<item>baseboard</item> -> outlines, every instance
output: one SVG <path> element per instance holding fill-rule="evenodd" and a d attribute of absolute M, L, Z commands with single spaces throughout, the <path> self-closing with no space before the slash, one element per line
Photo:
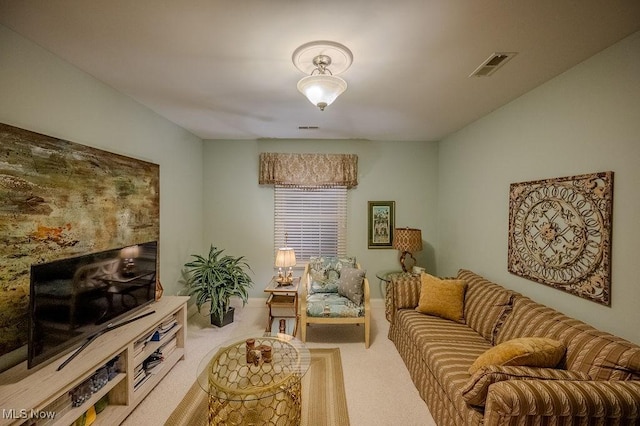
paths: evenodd
<path fill-rule="evenodd" d="M 258 298 L 249 298 L 246 306 L 251 307 L 266 307 L 266 298 L 256 297 Z M 380 298 L 376 298 L 374 299 L 370 299 L 371 307 L 374 308 L 381 308 L 385 306 L 384 299 Z M 240 303 L 239 307 L 242 306 Z"/>
<path fill-rule="evenodd" d="M 190 318 L 195 314 L 199 313 L 196 305 L 197 304 L 189 302 L 187 308 L 187 317 Z"/>
<path fill-rule="evenodd" d="M 266 298 L 262 297 L 256 297 L 254 298 L 249 298 L 245 306 L 252 308 L 259 308 L 264 307 L 266 310 Z M 370 299 L 371 307 L 377 309 L 385 307 L 384 299 L 378 298 L 373 298 L 375 299 Z M 188 305 L 187 314 L 188 318 L 199 312 L 195 303 L 191 303 Z M 236 301 L 232 301 L 231 305 L 238 308 L 242 308 L 242 302 L 237 300 Z M 203 305 L 202 312 L 206 312 L 208 307 L 204 306 Z"/>
<path fill-rule="evenodd" d="M 370 299 L 371 307 L 374 308 L 384 308 L 385 304 L 384 299 L 380 298 L 373 298 L 375 299 Z"/>
<path fill-rule="evenodd" d="M 266 306 L 266 298 L 249 298 L 245 306 L 250 307 L 259 307 Z M 198 310 L 195 303 L 191 303 L 188 305 L 187 314 L 188 318 L 192 317 L 193 315 L 198 314 Z M 243 306 L 241 300 L 231 300 L 231 306 L 238 308 L 242 308 Z M 202 311 L 204 313 L 208 312 L 208 306 L 203 304 Z"/>

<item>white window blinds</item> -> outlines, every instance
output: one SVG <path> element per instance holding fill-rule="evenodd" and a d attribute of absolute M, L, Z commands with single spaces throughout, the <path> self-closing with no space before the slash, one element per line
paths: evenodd
<path fill-rule="evenodd" d="M 295 250 L 298 265 L 308 262 L 310 256 L 327 255 L 346 255 L 347 187 L 316 188 L 310 189 L 276 185 L 274 190 L 275 220 L 274 252 L 281 247 L 285 247 L 285 234 L 287 238 L 288 246 Z"/>

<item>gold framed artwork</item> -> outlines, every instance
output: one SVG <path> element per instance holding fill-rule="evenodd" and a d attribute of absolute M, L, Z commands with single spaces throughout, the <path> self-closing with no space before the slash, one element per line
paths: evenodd
<path fill-rule="evenodd" d="M 613 171 L 510 184 L 509 208 L 508 271 L 514 274 L 607 306 L 611 304 L 611 249 L 613 190 Z"/>
<path fill-rule="evenodd" d="M 159 239 L 159 165 L 7 125 L 0 123 L 0 232 L 2 242 L 0 249 L 0 356 L 16 349 L 27 343 L 29 313 L 30 265 Z"/>
<path fill-rule="evenodd" d="M 395 226 L 395 201 L 368 201 L 368 249 L 383 248 L 392 248 L 393 238 L 393 233 Z"/>

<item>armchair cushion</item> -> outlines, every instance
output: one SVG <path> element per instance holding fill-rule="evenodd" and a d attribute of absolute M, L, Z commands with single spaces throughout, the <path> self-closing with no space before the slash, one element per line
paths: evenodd
<path fill-rule="evenodd" d="M 318 257 L 311 257 L 309 261 L 309 271 L 311 279 L 309 293 L 338 293 L 338 284 L 342 269 L 347 267 L 352 268 L 356 266 L 356 262 L 354 257 L 333 257 L 322 256 Z"/>
<path fill-rule="evenodd" d="M 309 317 L 346 317 L 351 318 L 364 316 L 365 313 L 364 304 L 357 305 L 347 298 L 335 293 L 316 293 L 308 295 L 306 301 L 307 305 L 306 312 Z"/>
<path fill-rule="evenodd" d="M 362 305 L 364 294 L 363 283 L 366 272 L 365 270 L 348 267 L 344 267 L 341 272 L 340 278 L 338 282 L 338 294 L 342 296 L 346 297 L 356 305 Z"/>

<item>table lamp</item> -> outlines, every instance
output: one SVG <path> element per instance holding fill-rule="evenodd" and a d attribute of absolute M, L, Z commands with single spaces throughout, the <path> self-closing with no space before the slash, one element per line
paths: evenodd
<path fill-rule="evenodd" d="M 275 264 L 279 269 L 278 273 L 277 282 L 281 285 L 287 285 L 292 284 L 293 280 L 292 271 L 292 266 L 296 266 L 296 261 L 295 252 L 293 248 L 287 247 L 279 248 L 276 257 Z M 288 267 L 289 269 L 286 275 L 287 276 L 283 276 L 282 268 Z"/>
<path fill-rule="evenodd" d="M 135 273 L 135 260 L 140 254 L 140 249 L 138 245 L 134 245 L 123 248 L 120 252 L 120 256 L 123 260 L 123 268 L 122 272 L 123 276 L 133 276 Z"/>
<path fill-rule="evenodd" d="M 422 243 L 421 230 L 406 227 L 408 228 L 398 228 L 394 229 L 394 233 L 392 247 L 402 252 L 400 259 L 403 272 L 408 272 L 405 264 L 405 259 L 407 255 L 413 258 L 415 266 L 416 260 L 412 253 L 417 252 L 422 250 Z"/>

